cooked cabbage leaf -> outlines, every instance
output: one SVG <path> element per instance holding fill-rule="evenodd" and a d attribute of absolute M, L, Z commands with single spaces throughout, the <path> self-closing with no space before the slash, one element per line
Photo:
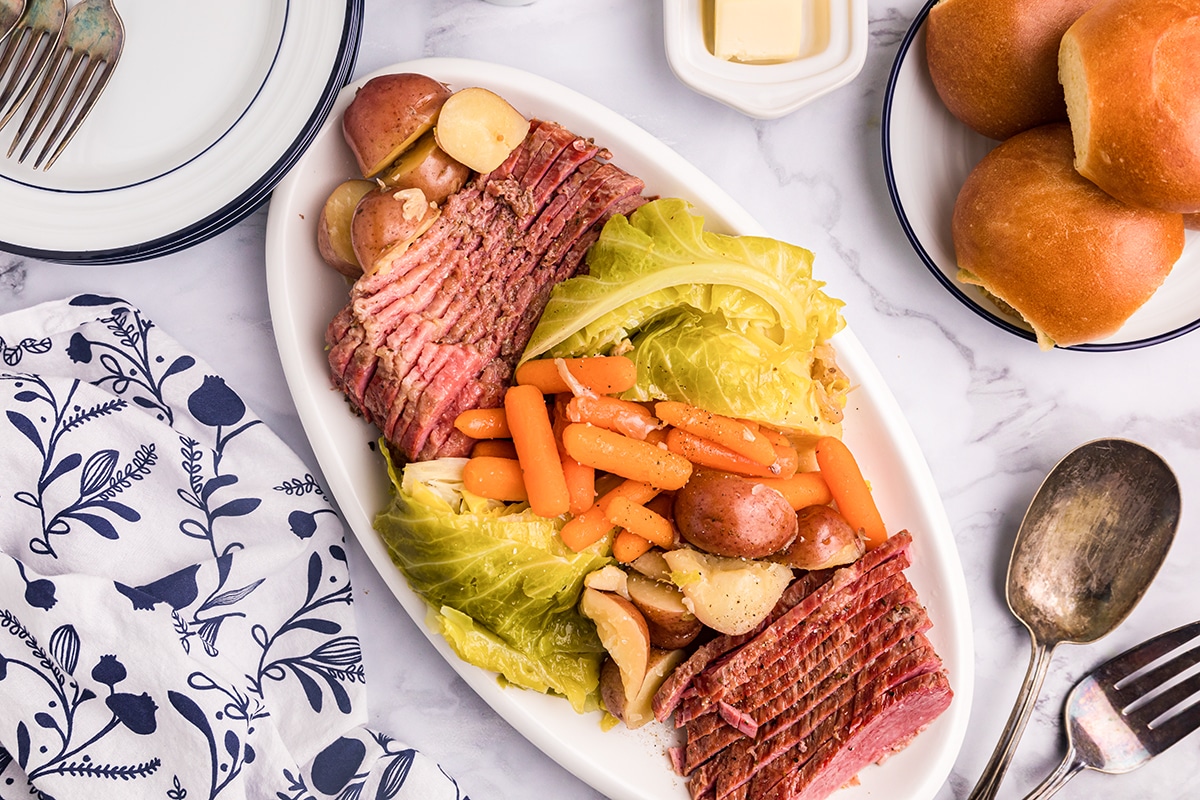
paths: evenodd
<path fill-rule="evenodd" d="M 566 697 L 579 712 L 596 707 L 595 698 L 603 649 L 593 626 L 576 608 L 584 576 L 612 561 L 598 547 L 575 553 L 565 546 L 557 534 L 563 520 L 538 517 L 524 505 L 511 506 L 480 503 L 465 495 L 458 504 L 446 498 L 456 464 L 422 463 L 407 467 L 431 482 L 402 476 L 388 459 L 394 490 L 390 505 L 376 516 L 375 526 L 411 587 L 437 612 L 436 626 L 463 660 L 499 673 L 509 682 L 539 691 L 553 691 Z"/>
<path fill-rule="evenodd" d="M 847 382 L 824 343 L 842 327 L 841 302 L 826 295 L 812 275 L 812 253 L 797 246 L 765 237 L 723 235 L 705 230 L 703 217 L 692 214 L 687 201 L 670 198 L 648 202 L 628 217 L 612 217 L 587 255 L 589 273 L 557 284 L 522 358 L 567 357 L 623 352 L 638 364 L 638 384 L 623 397 L 633 400 L 673 399 L 686 401 L 717 413 L 752 419 L 786 429 L 817 433 L 833 432 L 841 416 Z"/>

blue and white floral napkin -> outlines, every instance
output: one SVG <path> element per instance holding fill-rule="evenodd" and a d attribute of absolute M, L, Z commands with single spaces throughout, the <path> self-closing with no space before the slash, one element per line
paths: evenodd
<path fill-rule="evenodd" d="M 316 799 L 323 798 L 460 798 L 460 789 L 431 759 L 382 734 L 368 730 L 361 651 L 355 629 L 342 526 L 311 472 L 247 407 L 232 388 L 127 303 L 115 298 L 84 295 L 0 316 L 0 710 L 0 798 Z"/>

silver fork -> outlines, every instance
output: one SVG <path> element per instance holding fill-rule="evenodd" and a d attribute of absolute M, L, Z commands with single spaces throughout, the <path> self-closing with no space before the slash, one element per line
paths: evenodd
<path fill-rule="evenodd" d="M 1103 664 L 1078 683 L 1069 696 L 1065 712 L 1069 747 L 1064 761 L 1024 800 L 1041 800 L 1054 794 L 1075 775 L 1086 768 L 1113 774 L 1133 771 L 1200 727 L 1200 702 L 1195 701 L 1200 692 L 1200 673 L 1178 678 L 1200 662 L 1200 620 L 1154 637 Z M 1169 660 L 1156 663 L 1170 654 Z"/>
<path fill-rule="evenodd" d="M 67 0 L 28 0 L 21 5 L 18 18 L 5 36 L 3 51 L 0 55 L 0 76 L 8 76 L 4 86 L 0 91 L 0 108 L 5 111 L 0 119 L 0 128 L 4 127 L 16 112 L 48 64 L 63 27 L 67 14 Z M 4 0 L 8 5 L 12 0 Z"/>
<path fill-rule="evenodd" d="M 69 12 L 49 63 L 7 154 L 11 157 L 32 123 L 33 128 L 18 159 L 23 163 L 49 124 L 55 122 L 32 166 L 49 169 L 73 137 L 108 83 L 122 52 L 124 40 L 124 26 L 111 0 L 83 0 Z M 49 104 L 42 107 L 49 94 Z"/>

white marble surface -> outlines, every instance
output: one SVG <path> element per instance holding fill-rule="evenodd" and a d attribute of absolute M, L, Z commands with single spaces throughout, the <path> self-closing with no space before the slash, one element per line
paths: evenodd
<path fill-rule="evenodd" d="M 845 315 L 891 386 L 927 457 L 955 532 L 969 587 L 977 650 L 974 704 L 964 748 L 939 798 L 965 797 L 994 746 L 1028 662 L 1028 635 L 1006 609 L 1002 582 L 1017 524 L 1045 473 L 1066 452 L 1088 439 L 1121 435 L 1151 445 L 1174 467 L 1184 489 L 1184 521 L 1164 569 L 1137 609 L 1116 633 L 1094 645 L 1060 647 L 1031 723 L 1000 796 L 1020 797 L 1057 763 L 1064 746 L 1060 731 L 1062 697 L 1088 668 L 1147 636 L 1200 616 L 1200 550 L 1192 501 L 1200 495 L 1200 392 L 1200 333 L 1126 354 L 1045 352 L 980 320 L 943 290 L 914 255 L 892 213 L 882 171 L 880 119 L 884 87 L 896 48 L 921 2 L 870 2 L 870 50 L 864 70 L 852 83 L 785 118 L 770 122 L 754 121 L 686 89 L 670 73 L 662 48 L 662 9 L 647 0 L 540 0 L 528 6 L 506 7 L 475 0 L 367 0 L 364 36 L 356 70 L 358 76 L 400 60 L 429 56 L 461 56 L 507 64 L 550 77 L 623 113 L 705 171 L 773 233 L 815 251 L 818 275 L 847 303 Z M 313 462 L 276 356 L 264 272 L 265 207 L 229 231 L 184 253 L 130 266 L 78 269 L 0 254 L 0 312 L 81 291 L 113 293 L 136 303 L 157 323 L 212 364 L 301 456 Z M 599 796 L 525 741 L 471 692 L 437 656 L 356 548 L 350 551 L 372 700 L 372 724 L 429 752 L 473 798 Z M 1179 798 L 1200 796 L 1199 734 L 1140 770 L 1125 776 L 1080 775 L 1061 796 L 1101 798 Z"/>

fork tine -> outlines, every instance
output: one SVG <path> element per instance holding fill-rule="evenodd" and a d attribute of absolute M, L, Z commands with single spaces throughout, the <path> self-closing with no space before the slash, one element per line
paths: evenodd
<path fill-rule="evenodd" d="M 1120 684 L 1109 694 L 1118 700 L 1122 708 L 1152 693 L 1154 689 L 1162 686 L 1188 668 L 1200 663 L 1200 645 L 1191 649 L 1152 669 L 1132 680 Z"/>
<path fill-rule="evenodd" d="M 61 80 L 56 83 L 63 61 L 67 56 L 68 52 L 61 43 L 56 46 L 51 61 L 46 70 L 44 79 L 41 80 L 21 122 L 9 148 L 7 155 L 11 157 L 31 124 L 35 120 L 46 96 L 51 90 L 55 90 L 55 95 L 42 119 L 52 110 L 57 103 L 63 90 Z M 32 137 L 36 138 L 37 130 Z"/>
<path fill-rule="evenodd" d="M 13 116 L 49 61 L 54 46 L 53 42 L 46 44 L 49 35 L 44 32 L 35 31 L 26 36 L 22 35 L 19 40 L 19 50 L 14 48 L 14 55 L 16 63 L 0 98 L 0 105 L 11 103 L 0 122 L 0 127 L 4 126 Z"/>
<path fill-rule="evenodd" d="M 1100 666 L 1093 675 L 1103 683 L 1114 685 L 1151 663 L 1186 644 L 1200 635 L 1200 620 L 1191 623 L 1156 636 L 1137 646 L 1126 651 Z"/>
<path fill-rule="evenodd" d="M 1185 710 L 1139 736 L 1144 745 L 1156 755 L 1160 753 L 1190 734 L 1200 728 L 1200 702 L 1189 705 Z"/>
<path fill-rule="evenodd" d="M 88 114 L 103 90 L 112 71 L 112 65 L 106 60 L 90 60 L 86 69 L 79 79 L 58 120 L 33 165 L 35 169 L 41 167 L 48 154 L 51 154 L 44 168 L 49 169 L 70 141 Z"/>
<path fill-rule="evenodd" d="M 49 60 L 62 33 L 67 13 L 67 0 L 28 0 L 20 17 L 9 35 L 4 52 L 0 59 L 0 75 L 8 74 L 5 87 L 0 93 L 0 108 L 8 108 L 0 121 L 0 128 L 8 123 L 35 84 Z M 15 59 L 16 65 L 10 72 L 8 68 Z"/>
<path fill-rule="evenodd" d="M 10 157 L 35 117 L 37 121 L 17 161 L 22 163 L 46 127 L 52 120 L 78 71 L 84 57 L 83 53 L 62 48 L 52 70 L 48 72 L 20 125 L 9 151 Z M 53 93 L 43 110 L 42 101 L 52 88 Z M 58 71 L 63 61 L 69 57 L 69 60 L 60 74 Z"/>
<path fill-rule="evenodd" d="M 1124 715 L 1148 727 L 1153 727 L 1153 723 L 1192 696 L 1200 692 L 1200 675 L 1193 675 L 1155 696 L 1146 702 L 1130 710 Z M 1192 661 L 1186 668 L 1197 661 Z"/>

